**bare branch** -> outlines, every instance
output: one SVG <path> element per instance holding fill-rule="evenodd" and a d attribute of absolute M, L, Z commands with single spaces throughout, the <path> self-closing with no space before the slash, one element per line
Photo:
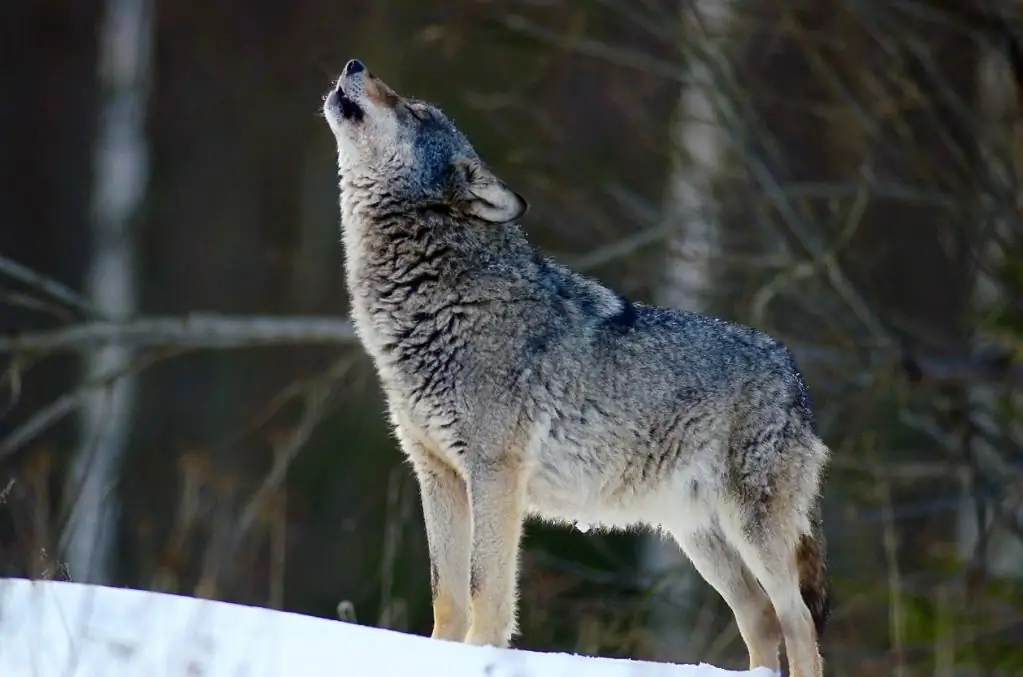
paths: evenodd
<path fill-rule="evenodd" d="M 598 40 L 572 35 L 564 35 L 530 21 L 523 16 L 512 14 L 500 19 L 504 27 L 512 31 L 565 50 L 600 59 L 617 66 L 660 76 L 670 81 L 681 81 L 680 70 L 676 65 L 641 53 L 611 45 Z"/>
<path fill-rule="evenodd" d="M 63 394 L 48 405 L 39 410 L 0 443 L 0 459 L 5 458 L 30 442 L 79 407 L 92 388 L 79 388 L 74 391 Z"/>
<path fill-rule="evenodd" d="M 24 293 L 11 292 L 0 294 L 0 302 L 9 306 L 33 311 L 50 316 L 64 322 L 71 322 L 76 319 L 76 315 L 63 305 L 45 300 L 33 295 Z"/>
<path fill-rule="evenodd" d="M 48 295 L 58 300 L 90 317 L 100 317 L 101 315 L 83 296 L 70 288 L 51 278 L 34 271 L 27 267 L 0 254 L 0 272 L 38 291 Z"/>
<path fill-rule="evenodd" d="M 297 316 L 288 317 L 258 316 L 228 317 L 219 314 L 196 314 L 178 316 L 157 316 L 141 317 L 124 322 L 96 321 L 66 327 L 51 331 L 26 333 L 0 338 L 0 352 L 32 351 L 37 352 L 76 351 L 112 344 L 140 347 L 177 347 L 187 349 L 225 349 L 263 345 L 310 344 L 349 344 L 357 341 L 350 321 L 342 318 Z"/>
<path fill-rule="evenodd" d="M 997 355 L 991 356 L 981 355 L 943 356 L 914 352 L 899 352 L 895 350 L 878 350 L 866 356 L 853 356 L 850 352 L 835 348 L 792 341 L 787 343 L 803 367 L 816 368 L 830 368 L 844 371 L 867 372 L 862 378 L 868 381 L 875 379 L 871 374 L 881 371 L 900 372 L 911 382 L 922 385 L 984 383 L 1023 388 L 1023 364 L 1011 361 Z"/>

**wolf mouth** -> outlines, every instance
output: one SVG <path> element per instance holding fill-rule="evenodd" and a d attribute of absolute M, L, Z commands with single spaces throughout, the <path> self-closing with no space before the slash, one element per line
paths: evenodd
<path fill-rule="evenodd" d="M 364 116 L 364 111 L 360 106 L 345 95 L 344 92 L 339 90 L 337 96 L 342 116 L 346 120 L 357 122 L 361 122 Z"/>
<path fill-rule="evenodd" d="M 345 91 L 344 87 L 340 81 L 332 94 L 332 104 L 340 113 L 343 120 L 356 123 L 360 123 L 365 116 L 365 112 L 360 105 L 353 100 Z"/>

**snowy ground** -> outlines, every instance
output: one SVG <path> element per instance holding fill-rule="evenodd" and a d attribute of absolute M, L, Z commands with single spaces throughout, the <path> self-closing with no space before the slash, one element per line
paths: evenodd
<path fill-rule="evenodd" d="M 165 594 L 46 581 L 2 580 L 0 584 L 0 677 L 344 677 L 464 677 L 773 677 L 772 671 L 733 672 L 707 666 L 682 666 L 469 646 L 300 615 Z"/>

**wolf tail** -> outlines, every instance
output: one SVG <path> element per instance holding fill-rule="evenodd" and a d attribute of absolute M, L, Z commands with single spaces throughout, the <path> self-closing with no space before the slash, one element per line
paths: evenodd
<path fill-rule="evenodd" d="M 802 536 L 798 544 L 796 554 L 801 596 L 812 616 L 818 638 L 822 635 L 830 613 L 831 603 L 831 593 L 826 568 L 826 543 L 818 507 L 813 515 L 811 532 Z"/>

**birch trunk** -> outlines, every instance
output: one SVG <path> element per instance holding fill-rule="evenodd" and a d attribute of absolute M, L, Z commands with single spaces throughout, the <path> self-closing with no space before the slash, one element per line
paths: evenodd
<path fill-rule="evenodd" d="M 662 216 L 678 233 L 667 242 L 666 267 L 656 301 L 662 305 L 708 313 L 709 309 L 712 258 L 719 249 L 720 228 L 715 188 L 726 164 L 725 129 L 720 115 L 728 97 L 714 77 L 727 67 L 726 46 L 729 32 L 740 12 L 740 3 L 717 0 L 696 0 L 682 4 L 682 16 L 686 72 L 677 107 L 670 140 L 673 151 Z M 653 658 L 660 661 L 681 662 L 707 658 L 704 651 L 711 642 L 710 633 L 720 629 L 712 594 L 673 539 L 650 536 L 643 539 L 641 563 L 644 575 L 658 582 L 650 619 Z"/>
<path fill-rule="evenodd" d="M 151 73 L 152 0 L 107 0 L 100 35 L 99 61 L 100 109 L 95 152 L 92 209 L 92 253 L 86 277 L 86 292 L 95 308 L 113 321 L 130 316 L 136 309 L 137 281 L 133 226 L 145 193 L 149 164 L 145 124 Z M 74 580 L 100 584 L 112 582 L 112 549 L 118 516 L 116 480 L 131 428 L 135 380 L 128 375 L 90 395 L 79 412 L 80 439 L 70 468 L 70 496 L 73 506 L 61 542 Z M 93 379 L 125 370 L 132 357 L 129 348 L 112 344 L 85 354 L 84 379 Z"/>

